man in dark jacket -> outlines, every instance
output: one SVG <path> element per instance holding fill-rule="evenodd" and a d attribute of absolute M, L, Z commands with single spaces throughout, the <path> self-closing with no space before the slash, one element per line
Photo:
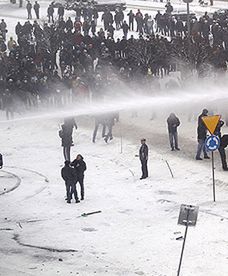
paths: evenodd
<path fill-rule="evenodd" d="M 201 114 L 198 118 L 197 136 L 198 142 L 197 152 L 196 156 L 196 160 L 202 160 L 202 158 L 200 157 L 203 150 L 204 155 L 204 159 L 210 159 L 208 155 L 207 154 L 205 147 L 205 142 L 207 134 L 207 129 L 202 119 L 202 117 L 207 116 L 208 114 L 208 110 L 204 108 Z"/>
<path fill-rule="evenodd" d="M 222 163 L 222 167 L 224 171 L 228 171 L 227 163 L 226 158 L 225 148 L 227 147 L 228 143 L 228 135 L 226 134 L 222 136 L 220 140 L 220 146 L 218 150 L 219 150 L 220 155 Z"/>
<path fill-rule="evenodd" d="M 52 20 L 52 23 L 54 23 L 54 16 L 53 18 L 54 13 L 54 9 L 53 4 L 50 4 L 48 7 L 47 11 L 48 17 L 48 22 L 49 24 Z"/>
<path fill-rule="evenodd" d="M 34 10 L 36 15 L 36 18 L 39 19 L 40 4 L 39 6 L 39 4 L 36 0 L 35 3 L 33 7 Z"/>
<path fill-rule="evenodd" d="M 171 113 L 168 118 L 167 120 L 168 126 L 169 138 L 171 149 L 173 152 L 174 150 L 174 144 L 176 150 L 181 150 L 178 147 L 178 139 L 177 128 L 180 124 L 180 121 L 178 117 L 173 113 Z"/>
<path fill-rule="evenodd" d="M 72 195 L 73 193 L 75 198 L 76 203 L 79 203 L 80 201 L 78 199 L 76 187 L 77 178 L 77 174 L 75 169 L 71 167 L 70 166 L 70 161 L 66 160 L 64 164 L 65 164 L 61 171 L 61 175 L 65 182 L 66 187 L 67 199 L 67 203 L 71 203 Z"/>
<path fill-rule="evenodd" d="M 129 18 L 129 29 L 132 31 L 134 31 L 134 22 L 135 16 L 132 10 L 130 10 L 130 11 L 127 15 Z"/>
<path fill-rule="evenodd" d="M 26 6 L 27 11 L 28 15 L 28 19 L 32 19 L 32 14 L 31 13 L 32 9 L 32 5 L 30 1 L 29 0 Z"/>
<path fill-rule="evenodd" d="M 0 169 L 2 169 L 3 165 L 3 158 L 1 152 L 0 154 Z"/>
<path fill-rule="evenodd" d="M 84 173 L 86 170 L 87 169 L 86 164 L 82 155 L 80 154 L 78 154 L 76 158 L 71 164 L 75 169 L 76 170 L 77 178 L 77 182 L 75 183 L 79 182 L 81 191 L 81 200 L 84 200 Z"/>
<path fill-rule="evenodd" d="M 144 138 L 142 139 L 141 140 L 141 146 L 139 152 L 139 157 L 141 162 L 142 176 L 140 179 L 140 180 L 144 179 L 148 177 L 148 170 L 147 166 L 148 158 L 148 146 L 146 144 L 146 139 Z"/>
<path fill-rule="evenodd" d="M 107 114 L 105 117 L 105 124 L 107 127 L 108 131 L 104 138 L 104 140 L 107 144 L 108 141 L 113 139 L 112 130 L 115 123 L 116 117 L 116 113 L 109 113 L 111 114 Z"/>
<path fill-rule="evenodd" d="M 97 132 L 100 124 L 101 124 L 103 128 L 102 129 L 102 138 L 106 137 L 105 136 L 106 127 L 105 120 L 105 119 L 103 115 L 97 115 L 95 118 L 95 126 L 93 134 L 93 140 L 92 138 L 93 143 L 95 143 Z"/>
<path fill-rule="evenodd" d="M 127 23 L 125 22 L 127 21 L 124 21 L 122 27 L 125 39 L 127 39 L 127 35 L 129 30 L 129 27 Z"/>
<path fill-rule="evenodd" d="M 58 12 L 59 20 L 64 17 L 64 14 L 65 10 L 63 5 L 60 5 L 58 8 Z"/>
<path fill-rule="evenodd" d="M 173 11 L 173 7 L 169 1 L 168 1 L 166 5 L 165 4 L 166 12 L 167 14 L 171 14 Z"/>
<path fill-rule="evenodd" d="M 65 160 L 71 161 L 70 160 L 70 150 L 72 145 L 73 147 L 73 137 L 72 139 L 73 130 L 74 126 L 77 130 L 77 125 L 74 119 L 75 118 L 70 117 L 64 119 L 64 123 L 61 127 L 61 130 L 59 131 L 59 135 L 62 140 L 62 142 L 63 152 Z"/>

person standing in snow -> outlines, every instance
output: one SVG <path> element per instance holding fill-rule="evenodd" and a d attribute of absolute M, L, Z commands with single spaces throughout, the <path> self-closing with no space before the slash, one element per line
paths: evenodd
<path fill-rule="evenodd" d="M 148 146 L 146 144 L 146 139 L 144 138 L 142 139 L 141 140 L 141 146 L 139 152 L 139 156 L 141 163 L 142 175 L 140 179 L 140 180 L 144 179 L 148 177 L 148 170 L 147 166 L 148 158 Z"/>
<path fill-rule="evenodd" d="M 125 39 L 127 39 L 127 35 L 129 30 L 129 27 L 127 23 L 125 22 L 127 21 L 123 21 L 122 27 Z"/>
<path fill-rule="evenodd" d="M 196 160 L 202 160 L 201 156 L 202 150 L 204 154 L 204 159 L 210 159 L 210 158 L 207 154 L 205 147 L 205 142 L 207 135 L 207 129 L 202 119 L 202 117 L 207 116 L 208 114 L 208 110 L 204 108 L 201 114 L 198 118 L 197 136 L 198 142 L 197 152 L 196 156 Z"/>
<path fill-rule="evenodd" d="M 73 143 L 73 137 L 72 139 L 73 130 L 74 126 L 77 130 L 77 126 L 75 121 L 74 118 L 66 118 L 64 119 L 64 123 L 61 127 L 61 130 L 59 131 L 59 135 L 62 140 L 63 154 L 66 161 L 70 161 L 70 152 L 71 148 L 74 144 Z"/>
<path fill-rule="evenodd" d="M 1 152 L 0 154 L 0 169 L 2 169 L 3 165 L 3 158 Z"/>
<path fill-rule="evenodd" d="M 173 152 L 174 150 L 174 145 L 176 150 L 181 150 L 178 147 L 178 137 L 177 128 L 180 124 L 180 121 L 178 117 L 173 113 L 171 113 L 168 118 L 167 121 L 168 126 L 169 138 L 171 149 Z"/>
<path fill-rule="evenodd" d="M 32 9 L 32 5 L 30 1 L 29 0 L 26 6 L 27 11 L 28 15 L 28 19 L 32 19 L 32 14 L 31 13 Z"/>
<path fill-rule="evenodd" d="M 220 139 L 220 145 L 218 150 L 220 154 L 222 165 L 222 167 L 224 171 L 228 171 L 228 168 L 226 159 L 226 155 L 225 148 L 227 147 L 228 143 L 228 135 L 227 134 L 223 135 Z"/>
<path fill-rule="evenodd" d="M 48 23 L 52 23 L 50 22 L 54 23 L 54 8 L 52 2 L 48 7 L 47 11 L 48 17 Z"/>
<path fill-rule="evenodd" d="M 70 167 L 70 162 L 71 161 L 67 160 L 63 163 L 66 165 L 62 168 L 61 173 L 61 175 L 65 182 L 66 187 L 67 199 L 67 203 L 71 203 L 72 195 L 73 193 L 75 198 L 76 203 L 79 203 L 80 201 L 78 199 L 76 187 L 77 175 L 76 171 L 74 168 Z"/>
<path fill-rule="evenodd" d="M 87 169 L 86 164 L 82 155 L 80 154 L 78 154 L 76 158 L 71 164 L 75 169 L 76 171 L 77 177 L 77 181 L 75 184 L 75 188 L 76 190 L 76 185 L 78 181 L 79 182 L 81 191 L 81 200 L 84 200 L 84 173 L 86 170 Z"/>
<path fill-rule="evenodd" d="M 105 123 L 105 119 L 103 115 L 97 115 L 95 118 L 95 126 L 93 134 L 92 142 L 95 143 L 96 139 L 97 132 L 100 124 L 102 125 L 102 138 L 106 137 L 105 136 L 106 127 Z"/>
<path fill-rule="evenodd" d="M 35 3 L 33 7 L 34 10 L 36 15 L 36 18 L 39 19 L 40 4 L 39 6 L 39 4 L 36 0 Z"/>

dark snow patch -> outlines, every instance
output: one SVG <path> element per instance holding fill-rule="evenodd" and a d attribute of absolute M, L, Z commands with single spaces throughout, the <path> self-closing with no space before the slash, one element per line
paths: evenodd
<path fill-rule="evenodd" d="M 24 243 L 20 241 L 19 236 L 18 234 L 14 234 L 13 239 L 14 240 L 20 245 L 23 246 L 33 248 L 44 250 L 46 250 L 52 252 L 68 253 L 69 252 L 78 252 L 78 250 L 70 249 L 59 249 L 50 247 L 38 246 L 25 243 Z"/>

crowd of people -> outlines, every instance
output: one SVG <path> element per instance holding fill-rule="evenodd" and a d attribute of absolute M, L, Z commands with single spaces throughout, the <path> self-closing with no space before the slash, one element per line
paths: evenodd
<path fill-rule="evenodd" d="M 74 101 L 94 101 L 103 99 L 104 95 L 112 97 L 122 83 L 131 90 L 139 89 L 143 86 L 145 91 L 148 87 L 149 94 L 159 89 L 158 78 L 173 71 L 178 70 L 185 74 L 186 66 L 181 66 L 183 60 L 187 64 L 192 64 L 201 77 L 208 72 L 208 65 L 220 71 L 225 71 L 227 67 L 228 39 L 228 13 L 220 14 L 214 13 L 211 19 L 206 12 L 203 17 L 191 19 L 191 34 L 190 46 L 187 37 L 186 22 L 181 21 L 177 16 L 172 16 L 173 8 L 169 1 L 166 5 L 166 10 L 162 15 L 159 11 L 153 19 L 148 13 L 144 14 L 139 10 L 135 13 L 131 11 L 125 14 L 119 7 L 115 12 L 111 12 L 107 9 L 101 13 L 91 7 L 75 10 L 75 18 L 64 18 L 65 12 L 63 5 L 56 9 L 52 2 L 47 9 L 48 22 L 40 22 L 40 5 L 37 0 L 32 4 L 27 1 L 28 20 L 23 24 L 18 22 L 15 27 L 15 37 L 10 37 L 7 42 L 7 23 L 2 19 L 0 27 L 0 108 L 6 110 L 7 119 L 11 117 L 15 111 L 20 112 L 22 108 L 29 109 L 40 104 L 56 106 L 61 106 Z M 97 27 L 98 19 L 102 20 L 103 28 Z M 37 19 L 31 22 L 33 8 Z M 137 31 L 139 38 L 133 38 Z M 136 31 L 129 36 L 129 31 Z M 15 105 L 15 100 L 21 102 Z"/>

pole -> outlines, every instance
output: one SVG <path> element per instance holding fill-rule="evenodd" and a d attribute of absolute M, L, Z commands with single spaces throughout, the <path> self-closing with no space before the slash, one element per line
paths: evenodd
<path fill-rule="evenodd" d="M 188 35 L 188 39 L 190 39 L 190 9 L 189 2 L 187 2 L 187 27 Z"/>
<path fill-rule="evenodd" d="M 123 151 L 123 147 L 122 134 L 122 129 L 120 125 L 120 152 L 122 155 Z"/>
<path fill-rule="evenodd" d="M 183 244 L 182 247 L 181 255 L 178 269 L 177 276 L 181 275 L 180 274 L 180 272 L 183 256 L 185 246 L 185 242 L 186 240 L 187 234 L 189 223 L 189 214 L 190 210 L 188 207 L 187 212 L 187 218 L 185 231 Z"/>
<path fill-rule="evenodd" d="M 187 34 L 188 44 L 188 49 L 189 61 L 190 59 L 190 49 L 191 45 L 190 36 L 190 10 L 189 3 L 187 0 L 187 28 L 188 36 Z"/>
<path fill-rule="evenodd" d="M 213 187 L 213 201 L 215 202 L 216 201 L 215 198 L 215 181 L 214 168 L 215 170 L 214 165 L 214 154 L 212 150 L 212 173 Z"/>

